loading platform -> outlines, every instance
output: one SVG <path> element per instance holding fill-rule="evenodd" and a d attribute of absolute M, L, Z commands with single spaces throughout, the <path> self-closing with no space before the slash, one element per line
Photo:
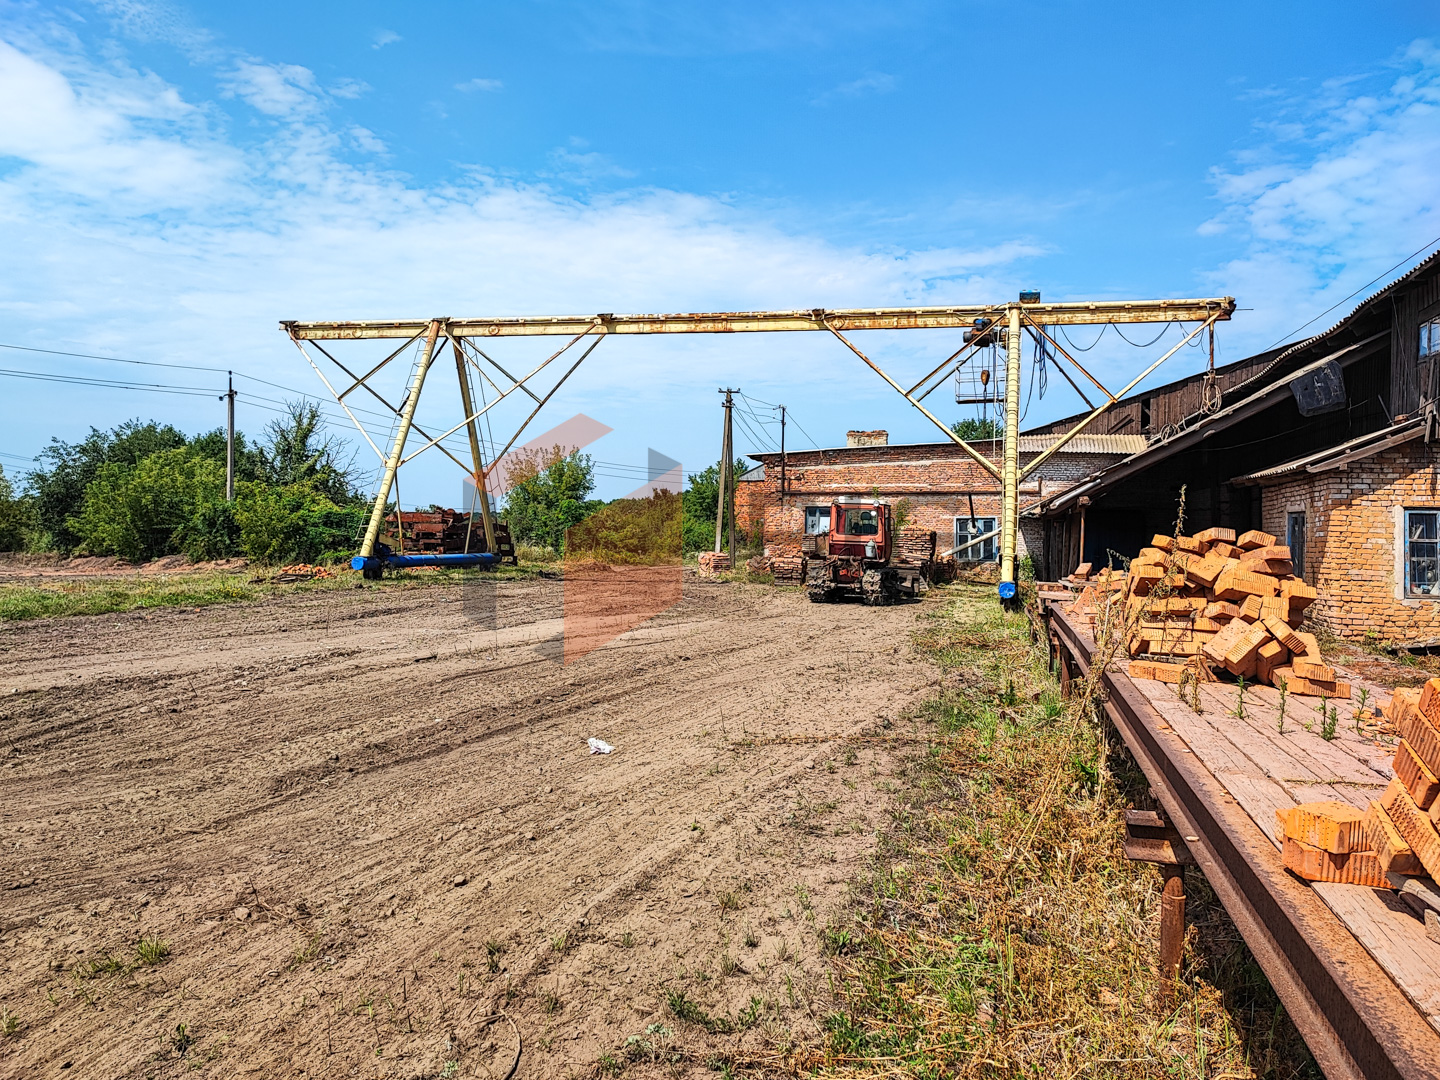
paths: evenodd
<path fill-rule="evenodd" d="M 1245 690 L 1245 709 L 1237 711 L 1238 686 L 1219 682 L 1200 688 L 1200 712 L 1182 700 L 1174 685 L 1129 677 L 1119 664 L 1103 673 L 1103 707 L 1148 780 L 1155 797 L 1266 974 L 1328 1078 L 1440 1077 L 1440 944 L 1428 939 L 1424 923 L 1395 892 L 1363 886 L 1303 881 L 1284 870 L 1275 812 L 1302 802 L 1334 799 L 1364 808 L 1390 784 L 1396 740 L 1341 723 L 1332 740 L 1322 738 L 1318 699 L 1289 696 L 1284 731 L 1279 730 L 1279 692 L 1265 685 Z M 1071 616 L 1068 590 L 1042 585 L 1039 603 L 1062 686 L 1088 674 L 1095 648 L 1086 619 Z"/>

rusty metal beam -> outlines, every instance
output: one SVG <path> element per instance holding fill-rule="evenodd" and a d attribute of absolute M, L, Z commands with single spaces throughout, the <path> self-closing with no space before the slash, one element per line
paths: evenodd
<path fill-rule="evenodd" d="M 1011 304 L 944 307 L 908 307 L 865 309 L 827 309 L 659 314 L 622 314 L 448 319 L 451 334 L 463 338 L 577 335 L 592 329 L 599 320 L 607 334 L 722 333 L 849 330 L 955 329 L 973 327 L 976 318 L 1003 319 Z M 1236 308 L 1233 297 L 1216 298 L 1024 304 L 1022 309 L 1037 322 L 1047 325 L 1202 321 L 1215 317 L 1227 320 Z M 430 319 L 408 319 L 389 321 L 285 321 L 280 324 L 292 336 L 307 340 L 335 340 L 413 338 L 425 332 Z"/>
<path fill-rule="evenodd" d="M 835 336 L 887 383 L 900 394 L 975 461 L 994 476 L 1000 478 L 1000 470 L 987 458 L 947 426 L 915 399 L 908 394 L 887 374 L 857 347 L 834 327 L 828 327 Z"/>

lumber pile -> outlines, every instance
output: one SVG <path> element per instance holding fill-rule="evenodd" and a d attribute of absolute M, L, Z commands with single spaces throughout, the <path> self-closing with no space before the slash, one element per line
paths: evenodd
<path fill-rule="evenodd" d="M 911 527 L 906 527 L 899 530 L 895 544 L 895 555 L 898 562 L 919 565 L 930 563 L 935 559 L 937 544 L 937 535 L 935 531 Z"/>
<path fill-rule="evenodd" d="M 1123 631 L 1131 676 L 1179 683 L 1185 670 L 1224 671 L 1248 681 L 1277 685 L 1283 679 L 1291 693 L 1349 699 L 1352 690 L 1322 658 L 1315 636 L 1302 631 L 1305 610 L 1318 599 L 1315 589 L 1294 576 L 1290 549 L 1270 534 L 1255 529 L 1239 536 L 1227 528 L 1211 528 L 1191 536 L 1156 535 L 1124 572 L 1105 569 L 1092 576 L 1087 565 L 1080 566 L 1071 579 L 1086 584 L 1077 605 L 1090 613 L 1092 631 L 1103 608 Z"/>

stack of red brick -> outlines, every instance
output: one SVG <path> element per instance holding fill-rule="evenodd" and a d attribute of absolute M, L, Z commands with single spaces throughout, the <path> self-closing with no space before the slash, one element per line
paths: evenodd
<path fill-rule="evenodd" d="M 805 577 L 806 561 L 802 555 L 795 557 L 773 557 L 770 561 L 770 567 L 776 585 L 789 585 L 796 586 L 804 584 Z"/>
<path fill-rule="evenodd" d="M 932 562 L 935 557 L 937 545 L 937 536 L 936 531 L 908 527 L 900 529 L 895 544 L 895 554 L 897 561 L 918 564 Z"/>
<path fill-rule="evenodd" d="M 1131 676 L 1179 683 L 1187 666 L 1219 669 L 1249 680 L 1276 684 L 1283 678 L 1292 693 L 1349 698 L 1350 689 L 1322 659 L 1315 636 L 1300 631 L 1306 609 L 1317 600 L 1316 590 L 1294 576 L 1290 550 L 1272 535 L 1255 529 L 1237 538 L 1233 530 L 1213 527 L 1193 536 L 1158 536 L 1131 562 L 1128 572 L 1102 570 L 1080 595 L 1080 607 L 1089 611 L 1093 629 L 1101 607 L 1122 618 L 1127 655 L 1148 658 L 1130 663 Z M 1078 581 L 1090 579 L 1090 566 L 1081 565 L 1074 576 Z"/>
<path fill-rule="evenodd" d="M 1440 892 L 1432 883 L 1440 877 L 1440 723 L 1440 679 L 1432 679 L 1420 690 L 1398 690 L 1383 711 L 1402 737 L 1394 761 L 1395 778 L 1379 800 L 1372 800 L 1364 811 L 1343 802 L 1308 803 L 1276 813 L 1286 867 L 1305 879 L 1397 888 L 1425 919 L 1430 936 L 1440 941 Z M 1431 878 L 1431 882 L 1408 882 L 1410 876 Z"/>
<path fill-rule="evenodd" d="M 730 556 L 725 552 L 701 552 L 697 559 L 699 577 L 713 577 L 722 572 L 727 572 L 731 569 Z"/>

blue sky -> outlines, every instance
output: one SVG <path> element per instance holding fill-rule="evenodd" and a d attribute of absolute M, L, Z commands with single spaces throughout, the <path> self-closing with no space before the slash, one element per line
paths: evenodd
<path fill-rule="evenodd" d="M 1433 2 L 1204 5 L 1037 3 L 763 3 L 164 4 L 108 0 L 69 4 L 0 3 L 0 344 L 234 369 L 310 393 L 322 387 L 276 326 L 278 320 L 996 302 L 1032 286 L 1051 299 L 1235 295 L 1243 309 L 1218 335 L 1222 363 L 1270 346 L 1440 235 L 1440 17 Z M 812 334 L 606 341 L 556 397 L 537 424 L 585 411 L 616 430 L 594 446 L 605 496 L 624 494 L 651 446 L 693 467 L 717 457 L 720 384 L 792 410 L 791 446 L 836 445 L 849 427 L 888 427 L 896 441 L 928 440 L 927 424 L 835 342 Z M 0 377 L 0 461 L 13 476 L 52 434 L 69 439 L 133 416 L 157 417 L 198 432 L 221 419 L 215 375 L 0 349 L 0 369 L 199 387 L 192 397 Z M 956 347 L 953 333 L 862 338 L 886 366 L 917 375 Z M 1176 338 L 1137 351 L 1108 334 L 1087 357 L 1120 384 Z M 401 494 L 405 502 L 456 501 L 455 469 L 420 459 Z M 240 426 L 258 430 L 287 392 L 241 378 Z M 1044 396 L 1027 389 L 1028 423 L 1074 412 L 1079 400 L 1055 378 Z M 421 408 L 438 428 L 459 419 L 448 383 Z M 495 358 L 523 364 L 549 341 L 499 342 Z M 1155 382 L 1197 369 L 1196 351 L 1159 370 Z M 774 426 L 738 433 L 739 450 L 762 449 Z M 1353 300 L 1308 328 L 1328 326 Z"/>

